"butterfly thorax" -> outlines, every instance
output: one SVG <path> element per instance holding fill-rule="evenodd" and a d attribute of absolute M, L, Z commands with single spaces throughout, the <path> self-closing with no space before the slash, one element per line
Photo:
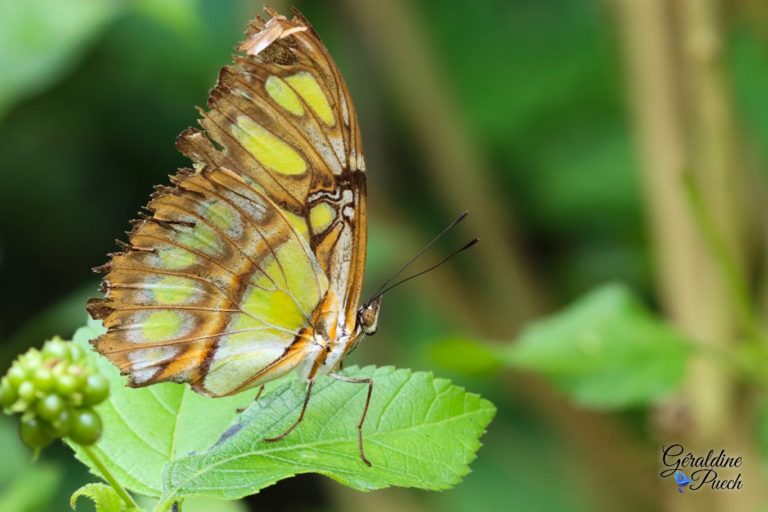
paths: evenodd
<path fill-rule="evenodd" d="M 375 335 L 380 305 L 380 297 L 361 306 L 352 320 L 348 323 L 344 317 L 344 312 L 338 308 L 338 301 L 334 292 L 330 289 L 315 311 L 313 328 L 303 333 L 303 342 L 307 344 L 307 357 L 298 372 L 303 379 L 312 380 L 318 375 L 324 375 L 337 369 L 345 357 L 356 348 L 360 341 L 366 336 Z"/>
<path fill-rule="evenodd" d="M 315 311 L 314 317 L 314 325 L 300 334 L 302 338 L 299 342 L 305 344 L 307 357 L 299 368 L 299 376 L 307 380 L 312 380 L 319 375 L 324 375 L 336 370 L 347 355 L 354 350 L 363 338 L 375 334 L 378 321 L 380 303 L 379 299 L 360 307 L 350 323 L 346 323 L 343 311 L 339 310 L 336 295 L 332 290 L 328 290 L 326 296 Z"/>
<path fill-rule="evenodd" d="M 346 327 L 343 323 L 343 315 L 340 310 L 338 299 L 333 289 L 329 289 L 322 300 L 315 309 L 312 316 L 312 327 L 299 335 L 302 339 L 296 341 L 305 345 L 306 356 L 299 369 L 299 374 L 303 379 L 312 380 L 315 376 L 328 373 L 336 367 L 345 353 L 345 339 L 349 338 Z"/>

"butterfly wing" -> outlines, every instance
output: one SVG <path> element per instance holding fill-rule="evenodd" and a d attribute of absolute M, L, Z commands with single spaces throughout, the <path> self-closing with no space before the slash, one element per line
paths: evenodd
<path fill-rule="evenodd" d="M 103 319 L 108 332 L 96 341 L 97 350 L 111 359 L 124 372 L 130 374 L 132 385 L 145 385 L 167 380 L 192 382 L 212 394 L 227 394 L 269 365 L 279 362 L 275 375 L 291 369 L 300 362 L 303 345 L 301 330 L 310 324 L 311 314 L 327 290 L 328 282 L 306 242 L 269 198 L 244 182 L 238 174 L 221 169 L 176 175 L 176 187 L 160 189 L 148 206 L 153 215 L 137 224 L 129 237 L 128 251 L 114 255 L 104 269 L 107 273 L 103 286 L 106 296 L 88 304 L 93 317 Z"/>
<path fill-rule="evenodd" d="M 194 170 L 183 170 L 173 178 L 175 187 L 160 187 L 147 207 L 151 215 L 135 224 L 125 252 L 116 254 L 101 270 L 107 273 L 103 283 L 104 298 L 91 300 L 88 307 L 92 317 L 103 320 L 108 332 L 95 341 L 96 348 L 130 376 L 130 385 L 141 386 L 163 381 L 190 382 L 196 390 L 213 395 L 229 394 L 274 378 L 298 366 L 307 356 L 312 327 L 329 289 L 339 300 L 338 317 L 353 326 L 361 288 L 365 251 L 365 185 L 359 131 L 347 88 L 319 38 L 300 15 L 290 21 L 271 12 L 271 21 L 253 21 L 244 48 L 250 53 L 236 58 L 234 65 L 223 69 L 201 120 L 202 130 L 188 129 L 178 138 L 178 148 L 193 160 Z"/>
<path fill-rule="evenodd" d="M 339 310 L 349 332 L 353 330 L 361 291 L 365 260 L 367 225 L 365 164 L 356 112 L 347 87 L 338 69 L 314 30 L 300 13 L 290 21 L 268 9 L 273 18 L 266 22 L 258 18 L 250 25 L 245 42 L 239 47 L 248 54 L 236 57 L 234 65 L 223 69 L 209 100 L 210 111 L 203 114 L 202 126 L 206 134 L 193 130 L 185 132 L 179 139 L 180 150 L 195 160 L 210 165 L 239 169 L 245 180 L 256 184 L 284 210 L 298 231 L 306 237 L 340 302 Z M 222 145 L 218 151 L 210 139 Z"/>

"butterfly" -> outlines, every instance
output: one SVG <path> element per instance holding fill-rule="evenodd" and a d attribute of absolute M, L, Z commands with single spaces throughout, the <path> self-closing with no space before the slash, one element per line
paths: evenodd
<path fill-rule="evenodd" d="M 690 484 L 691 480 L 687 476 L 682 470 L 676 470 L 674 474 L 674 478 L 675 482 L 678 486 L 679 493 L 684 493 L 684 488 Z"/>
<path fill-rule="evenodd" d="M 232 64 L 222 69 L 199 122 L 201 129 L 189 128 L 177 138 L 177 148 L 194 163 L 171 177 L 172 186 L 157 186 L 141 218 L 135 221 L 121 252 L 111 254 L 109 262 L 95 270 L 106 274 L 102 283 L 103 298 L 89 300 L 88 312 L 108 329 L 93 342 L 95 349 L 118 367 L 134 388 L 167 381 L 189 384 L 196 392 L 215 397 L 235 394 L 273 380 L 295 370 L 309 385 L 297 422 L 271 441 L 283 438 L 302 421 L 315 379 L 321 375 L 368 386 L 365 407 L 357 430 L 360 458 L 370 466 L 363 449 L 362 429 L 373 389 L 372 379 L 349 377 L 336 373 L 344 357 L 377 328 L 381 294 L 361 305 L 360 300 L 366 254 L 367 223 L 365 162 L 355 107 L 339 70 L 313 28 L 297 10 L 291 20 L 266 7 L 268 21 L 258 17 L 251 22 Z"/>

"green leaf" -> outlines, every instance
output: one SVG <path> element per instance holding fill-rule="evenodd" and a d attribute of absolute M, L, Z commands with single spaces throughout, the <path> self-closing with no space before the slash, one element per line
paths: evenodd
<path fill-rule="evenodd" d="M 185 499 L 183 503 L 183 512 L 209 512 L 213 511 L 218 512 L 247 512 L 250 510 L 244 502 L 240 501 L 224 501 L 210 498 L 200 497 L 193 497 L 195 498 Z"/>
<path fill-rule="evenodd" d="M 72 510 L 76 510 L 76 502 L 81 497 L 86 497 L 92 500 L 95 504 L 96 512 L 124 512 L 126 509 L 125 504 L 117 493 L 111 486 L 100 483 L 90 483 L 85 485 L 73 493 L 70 499 L 70 506 Z"/>
<path fill-rule="evenodd" d="M 3 464 L 0 464 L 0 488 L 5 488 L 7 484 L 19 476 L 19 471 L 24 470 L 31 466 L 31 453 L 29 449 L 22 445 L 19 435 L 19 426 L 18 417 L 12 418 L 4 415 L 0 417 L 0 446 L 2 446 Z"/>
<path fill-rule="evenodd" d="M 174 30 L 182 34 L 191 34 L 200 33 L 204 28 L 198 10 L 199 5 L 197 1 L 193 0 L 134 0 L 130 5 L 132 9 L 165 26 Z"/>
<path fill-rule="evenodd" d="M 760 457 L 762 470 L 768 470 L 768 397 L 763 393 L 756 395 L 756 402 L 753 406 L 755 410 L 752 426 L 752 430 L 755 434 L 757 451 Z"/>
<path fill-rule="evenodd" d="M 183 512 L 249 512 L 250 509 L 243 500 L 233 501 L 227 501 L 204 497 L 191 497 L 182 500 L 180 510 Z M 149 511 L 153 509 L 157 503 L 157 499 L 138 496 L 136 500 L 141 511 Z"/>
<path fill-rule="evenodd" d="M 0 510 L 4 511 L 25 512 L 40 512 L 52 510 L 52 503 L 62 479 L 61 473 L 57 467 L 46 463 L 37 463 L 32 467 L 28 467 L 20 471 L 17 477 L 10 482 L 0 493 Z"/>
<path fill-rule="evenodd" d="M 112 18 L 122 8 L 121 3 L 111 0 L 27 0 L 20 2 L 13 0 L 0 0 L 0 69 L 4 70 L 3 78 L 0 82 L 0 117 L 14 101 L 38 92 L 61 77 L 76 61 L 88 43 Z"/>
<path fill-rule="evenodd" d="M 616 408 L 649 403 L 675 390 L 683 378 L 691 345 L 677 332 L 650 313 L 628 289 L 620 285 L 607 285 L 583 297 L 563 311 L 536 323 L 524 331 L 517 343 L 511 345 L 506 357 L 507 362 L 513 366 L 535 370 L 548 378 L 575 401 L 594 408 Z"/>
<path fill-rule="evenodd" d="M 18 431 L 18 420 L 2 417 L 0 421 L 0 446 L 2 450 L 3 462 L 0 466 L 0 511 L 29 512 L 42 512 L 52 510 L 52 502 L 61 483 L 62 475 L 59 466 L 43 461 L 32 462 L 32 452 L 20 442 Z"/>
<path fill-rule="evenodd" d="M 363 409 L 367 387 L 323 377 L 317 381 L 304 421 L 286 439 L 273 443 L 264 442 L 264 438 L 281 434 L 299 415 L 305 392 L 303 383 L 296 381 L 281 384 L 252 405 L 242 416 L 240 421 L 209 451 L 172 461 L 165 471 L 164 496 L 159 507 L 181 497 L 195 495 L 226 499 L 235 499 L 254 493 L 284 478 L 303 473 L 320 473 L 357 490 L 369 490 L 397 486 L 436 490 L 446 489 L 458 483 L 469 470 L 468 465 L 481 445 L 479 439 L 495 413 L 494 404 L 428 373 L 382 368 L 367 367 L 363 369 L 350 368 L 344 371 L 345 376 L 374 377 L 374 390 L 364 430 L 365 451 L 373 466 L 367 467 L 359 457 L 356 427 Z"/>
<path fill-rule="evenodd" d="M 441 340 L 429 346 L 429 355 L 431 360 L 440 367 L 462 375 L 475 376 L 486 376 L 494 373 L 501 368 L 503 361 L 499 354 L 499 349 L 488 344 L 481 343 L 468 338 L 450 337 Z"/>
<path fill-rule="evenodd" d="M 108 360 L 92 352 L 88 341 L 103 333 L 103 328 L 94 321 L 76 332 L 73 341 L 87 348 L 99 370 L 110 380 L 110 398 L 95 408 L 103 420 L 104 430 L 103 437 L 93 448 L 121 484 L 134 491 L 149 496 L 160 496 L 162 488 L 162 472 L 164 464 L 177 457 L 207 449 L 221 436 L 237 415 L 237 410 L 253 401 L 256 392 L 249 392 L 231 397 L 214 399 L 201 396 L 185 385 L 169 383 L 136 389 L 125 387 L 125 380 Z M 72 445 L 78 459 L 99 474 L 78 446 Z"/>

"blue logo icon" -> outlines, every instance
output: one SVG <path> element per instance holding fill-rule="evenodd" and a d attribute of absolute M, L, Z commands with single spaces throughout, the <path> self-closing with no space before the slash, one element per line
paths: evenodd
<path fill-rule="evenodd" d="M 674 478 L 675 482 L 678 486 L 679 493 L 684 493 L 684 488 L 689 485 L 691 481 L 685 474 L 682 470 L 676 470 L 674 474 Z"/>

